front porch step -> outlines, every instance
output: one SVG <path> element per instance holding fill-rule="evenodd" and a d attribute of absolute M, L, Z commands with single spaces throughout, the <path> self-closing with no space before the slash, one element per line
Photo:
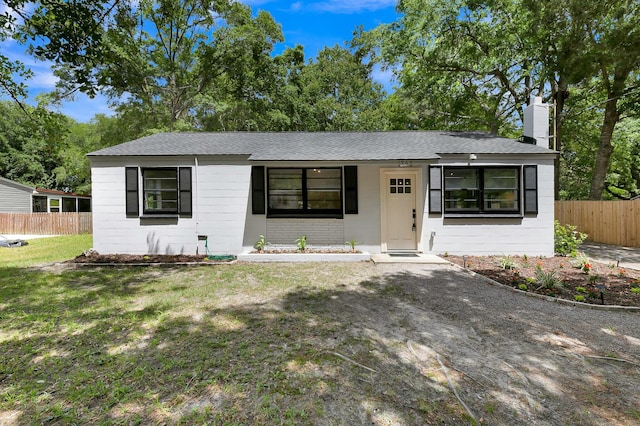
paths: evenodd
<path fill-rule="evenodd" d="M 451 262 L 432 254 L 419 253 L 413 252 L 390 252 L 392 253 L 371 254 L 371 260 L 375 263 L 406 263 L 429 264 L 450 264 Z"/>

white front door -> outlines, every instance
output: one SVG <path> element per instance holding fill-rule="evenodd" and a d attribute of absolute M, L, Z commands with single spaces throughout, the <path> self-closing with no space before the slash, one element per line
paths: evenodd
<path fill-rule="evenodd" d="M 389 171 L 382 174 L 382 188 L 384 192 L 382 221 L 383 220 L 383 244 L 383 250 L 386 241 L 386 251 L 401 250 L 417 250 L 417 228 L 416 193 L 419 187 L 417 182 L 418 172 Z"/>

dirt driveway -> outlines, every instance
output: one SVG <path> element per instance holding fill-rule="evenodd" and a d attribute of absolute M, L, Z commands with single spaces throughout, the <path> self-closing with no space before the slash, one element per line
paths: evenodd
<path fill-rule="evenodd" d="M 402 398 L 405 391 L 407 407 L 414 407 L 424 402 L 442 399 L 445 394 L 456 404 L 462 405 L 451 390 L 453 386 L 473 417 L 485 424 L 565 425 L 640 424 L 640 313 L 601 311 L 559 304 L 522 295 L 491 285 L 456 268 L 436 265 L 377 265 L 378 277 L 358 283 L 371 291 L 370 298 L 360 292 L 336 292 L 328 308 L 337 322 L 350 325 L 334 343 L 334 347 L 346 348 L 344 339 L 362 339 L 378 343 L 369 348 L 372 355 L 369 367 L 376 370 L 367 379 Z M 362 346 L 354 345 L 352 353 L 343 354 L 363 360 Z M 387 418 L 390 424 L 411 423 L 401 419 Z M 449 424 L 466 423 L 464 419 L 452 419 Z M 399 382 L 405 375 L 404 390 Z M 424 377 L 433 380 L 425 386 Z M 362 367 L 362 374 L 370 374 Z"/>
<path fill-rule="evenodd" d="M 5 298 L 0 305 L 0 425 L 47 424 L 214 424 L 394 425 L 640 425 L 640 312 L 602 311 L 541 300 L 495 286 L 452 265 L 341 263 L 254 264 L 241 262 L 198 267 L 140 268 L 75 270 L 67 264 L 51 265 L 41 269 L 5 270 Z"/>

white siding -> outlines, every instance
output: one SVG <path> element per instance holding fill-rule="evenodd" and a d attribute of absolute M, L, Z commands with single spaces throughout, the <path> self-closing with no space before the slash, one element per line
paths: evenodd
<path fill-rule="evenodd" d="M 379 175 L 380 165 L 348 163 L 348 165 L 358 165 L 358 214 L 345 214 L 342 219 L 267 219 L 265 215 L 251 215 L 251 205 L 247 210 L 244 239 L 245 250 L 251 249 L 260 235 L 264 235 L 267 241 L 276 244 L 295 244 L 295 240 L 306 234 L 308 244 L 319 244 L 344 245 L 346 241 L 356 240 L 359 249 L 375 253 L 380 253 L 380 204 Z M 316 163 L 275 163 L 273 164 L 263 164 L 267 167 L 313 167 Z M 337 163 L 322 164 L 327 167 L 345 165 Z"/>
<path fill-rule="evenodd" d="M 194 204 L 198 210 L 194 212 L 198 219 L 198 234 L 208 236 L 209 250 L 215 254 L 236 254 L 242 252 L 245 220 L 250 194 L 250 184 L 251 166 L 246 164 L 224 164 L 201 161 L 198 174 L 197 196 L 194 194 Z"/>
<path fill-rule="evenodd" d="M 350 240 L 359 242 L 358 248 L 374 253 L 380 252 L 381 239 L 380 168 L 396 167 L 397 162 L 350 164 L 358 166 L 358 214 L 348 214 L 342 219 L 267 219 L 265 215 L 252 215 L 250 185 L 251 163 L 234 159 L 199 158 L 197 170 L 194 157 L 152 158 L 124 158 L 94 158 L 92 170 L 94 235 L 94 248 L 101 253 L 168 253 L 203 254 L 204 243 L 198 241 L 198 235 L 207 235 L 210 252 L 217 254 L 237 254 L 252 247 L 262 234 L 269 242 L 291 244 L 302 235 L 307 235 L 308 244 L 330 244 L 341 245 Z M 503 158 L 479 158 L 473 165 L 482 166 L 497 164 L 538 164 L 538 214 L 519 218 L 446 218 L 442 215 L 429 215 L 427 203 L 418 206 L 419 211 L 423 211 L 422 222 L 418 221 L 420 250 L 437 254 L 520 254 L 552 256 L 554 207 L 553 192 L 553 161 L 550 157 L 530 158 Z M 193 166 L 193 216 L 167 219 L 127 218 L 125 214 L 125 166 L 156 167 Z M 414 163 L 413 167 L 423 167 L 422 181 L 423 200 L 428 200 L 428 169 L 426 165 Z M 268 167 L 314 167 L 315 163 L 264 163 Z M 467 161 L 441 159 L 434 165 L 467 165 Z M 345 165 L 342 163 L 322 163 L 327 167 Z"/>
<path fill-rule="evenodd" d="M 533 161 L 502 160 L 491 163 L 482 162 L 474 163 L 473 166 L 483 166 L 495 164 L 538 164 L 538 215 L 527 215 L 523 218 L 446 218 L 442 215 L 428 215 L 428 204 L 424 208 L 423 245 L 424 250 L 437 254 L 447 253 L 456 255 L 525 254 L 532 256 L 554 256 L 553 222 L 554 218 L 554 168 L 552 158 Z M 441 161 L 437 165 L 465 165 L 468 163 L 460 163 Z M 436 234 L 431 238 L 432 231 Z"/>
<path fill-rule="evenodd" d="M 358 248 L 373 253 L 380 253 L 381 233 L 381 226 L 380 219 L 381 215 L 380 198 L 380 168 L 391 166 L 388 164 L 368 164 L 364 165 L 358 165 L 358 215 L 344 215 L 345 229 L 344 241 L 349 241 L 354 240 L 359 243 Z"/>
<path fill-rule="evenodd" d="M 0 183 L 0 212 L 15 213 L 31 213 L 31 192 L 17 186 L 15 186 L 10 182 L 3 179 Z"/>
<path fill-rule="evenodd" d="M 92 174 L 94 237 L 94 249 L 100 253 L 122 253 L 195 254 L 198 249 L 198 235 L 207 235 L 209 250 L 216 254 L 240 253 L 242 246 L 242 236 L 249 192 L 250 166 L 240 163 L 222 164 L 200 159 L 196 170 L 194 158 L 171 158 L 115 159 L 105 158 L 93 159 Z M 193 217 L 163 218 L 128 218 L 125 214 L 125 166 L 156 167 L 166 167 L 189 166 L 193 167 L 192 179 Z"/>
<path fill-rule="evenodd" d="M 304 234 L 308 245 L 340 245 L 344 244 L 344 221 L 340 219 L 302 219 L 295 218 L 291 219 L 267 219 L 267 227 L 265 236 L 268 242 L 279 244 L 292 244 Z"/>

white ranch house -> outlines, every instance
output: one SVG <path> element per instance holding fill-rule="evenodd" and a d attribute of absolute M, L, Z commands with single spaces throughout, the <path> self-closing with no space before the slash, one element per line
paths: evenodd
<path fill-rule="evenodd" d="M 373 254 L 398 251 L 443 254 L 522 254 L 548 256 L 554 255 L 554 151 L 547 149 L 546 124 L 534 131 L 538 145 L 480 133 L 435 131 L 283 133 L 237 132 L 207 133 L 169 133 L 157 134 L 88 154 L 92 164 L 94 249 L 101 254 L 204 254 L 203 239 L 207 238 L 209 251 L 216 254 L 239 254 L 249 252 L 261 234 L 273 244 L 291 244 L 304 234 L 309 244 L 344 246 L 350 239 L 359 242 L 358 248 Z"/>

